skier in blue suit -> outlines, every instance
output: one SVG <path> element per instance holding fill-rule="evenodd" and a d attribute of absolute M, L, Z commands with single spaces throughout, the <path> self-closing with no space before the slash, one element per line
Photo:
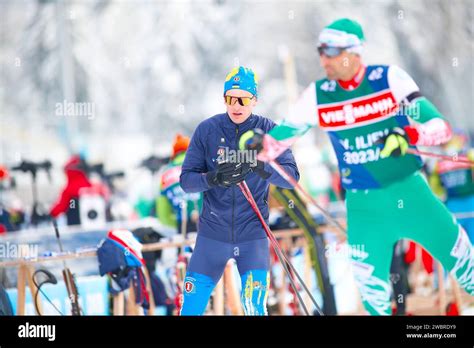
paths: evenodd
<path fill-rule="evenodd" d="M 239 151 L 240 136 L 247 131 L 258 128 L 267 133 L 276 125 L 270 119 L 251 113 L 257 102 L 257 77 L 251 69 L 239 67 L 234 69 L 227 75 L 224 87 L 224 96 L 227 112 L 210 117 L 199 124 L 194 133 L 183 164 L 180 179 L 181 186 L 186 193 L 203 192 L 203 206 L 199 221 L 196 245 L 185 277 L 181 315 L 203 315 L 212 291 L 219 280 L 229 259 L 234 258 L 241 277 L 242 289 L 241 300 L 246 315 L 267 315 L 266 305 L 269 283 L 269 244 L 263 227 L 244 196 L 236 185 L 245 179 L 265 219 L 269 217 L 268 196 L 270 183 L 283 188 L 292 188 L 287 182 L 267 164 L 256 160 L 256 153 Z M 291 151 L 287 150 L 276 159 L 291 176 L 298 180 L 299 173 Z"/>

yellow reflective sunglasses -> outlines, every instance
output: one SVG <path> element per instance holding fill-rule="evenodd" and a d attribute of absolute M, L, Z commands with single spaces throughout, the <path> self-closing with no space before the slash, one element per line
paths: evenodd
<path fill-rule="evenodd" d="M 238 103 L 242 106 L 246 106 L 250 105 L 251 101 L 254 97 L 255 96 L 249 97 L 241 97 L 227 96 L 223 96 L 225 97 L 225 101 L 227 105 L 234 105 L 238 100 Z"/>

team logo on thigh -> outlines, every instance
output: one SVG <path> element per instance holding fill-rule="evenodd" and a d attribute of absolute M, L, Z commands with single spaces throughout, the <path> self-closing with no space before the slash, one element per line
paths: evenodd
<path fill-rule="evenodd" d="M 195 279 L 190 277 L 187 277 L 184 284 L 184 289 L 186 293 L 195 293 L 195 287 L 194 283 Z"/>

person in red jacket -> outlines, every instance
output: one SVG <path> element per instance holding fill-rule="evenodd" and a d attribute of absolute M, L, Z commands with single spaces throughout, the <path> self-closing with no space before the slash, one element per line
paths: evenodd
<path fill-rule="evenodd" d="M 68 225 L 76 225 L 80 224 L 80 216 L 79 203 L 80 191 L 86 188 L 95 188 L 96 185 L 93 185 L 88 178 L 84 170 L 83 161 L 79 155 L 75 155 L 64 165 L 64 170 L 67 177 L 67 183 L 56 203 L 53 206 L 50 211 L 50 215 L 55 218 L 64 213 L 66 214 L 67 222 Z M 96 191 L 105 197 L 108 196 L 103 187 L 98 187 Z"/>

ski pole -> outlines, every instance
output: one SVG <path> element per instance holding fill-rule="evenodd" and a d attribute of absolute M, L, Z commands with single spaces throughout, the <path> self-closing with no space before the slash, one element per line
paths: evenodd
<path fill-rule="evenodd" d="M 288 268 L 285 261 L 283 260 L 282 251 L 278 244 L 275 244 L 272 234 L 267 230 L 267 226 L 260 212 L 256 206 L 256 203 L 247 187 L 245 182 L 238 184 L 238 185 L 244 195 L 248 201 L 261 222 L 263 226 L 268 238 L 269 238 L 277 256 L 284 269 L 288 276 L 291 285 L 298 299 L 301 304 L 306 315 L 310 315 L 306 306 L 304 303 L 302 298 L 299 292 L 295 282 L 293 276 Z"/>
<path fill-rule="evenodd" d="M 186 240 L 187 232 L 187 202 L 188 201 L 184 200 L 180 203 L 181 213 L 181 230 L 180 232 L 184 241 Z M 179 253 L 180 255 L 184 255 L 184 245 L 180 248 Z"/>
<path fill-rule="evenodd" d="M 317 203 L 312 196 L 307 193 L 305 189 L 292 177 L 288 174 L 285 170 L 278 162 L 274 160 L 270 160 L 268 163 L 288 182 L 313 204 L 317 208 L 318 208 L 325 218 L 333 224 L 345 235 L 347 235 L 346 230 L 334 219 L 330 215 L 326 210 L 319 205 Z M 413 149 L 408 149 L 407 153 L 418 155 L 422 155 L 440 158 L 454 162 L 465 163 L 474 165 L 474 162 L 464 157 L 459 158 L 455 159 L 451 156 L 447 156 L 428 152 L 421 151 Z M 465 213 L 460 213 L 454 214 L 458 219 L 474 217 L 474 213 L 470 212 Z"/>
<path fill-rule="evenodd" d="M 178 255 L 178 259 L 176 265 L 176 283 L 177 289 L 176 295 L 177 309 L 178 313 L 180 313 L 184 299 L 183 296 L 183 290 L 184 282 L 186 274 L 187 261 L 185 257 L 185 245 L 187 230 L 187 201 L 183 200 L 180 204 L 181 214 L 181 229 L 180 233 L 183 238 L 183 245 L 179 249 Z"/>
<path fill-rule="evenodd" d="M 73 276 L 70 270 L 67 266 L 65 260 L 63 260 L 63 278 L 64 278 L 67 291 L 71 305 L 71 314 L 74 316 L 81 316 L 81 309 L 79 305 L 78 298 L 78 289 Z M 62 244 L 60 238 L 58 226 L 56 220 L 52 218 L 52 223 L 54 227 L 55 232 L 60 251 L 62 253 L 64 252 Z"/>
<path fill-rule="evenodd" d="M 288 268 L 292 269 L 291 270 L 298 279 L 301 285 L 307 293 L 314 305 L 316 310 L 320 315 L 324 315 L 322 311 L 309 290 L 303 280 L 290 261 L 286 255 L 281 249 L 277 241 L 272 232 L 266 223 L 245 181 L 244 182 L 237 184 L 246 198 L 259 219 L 272 245 L 290 280 L 290 282 L 297 295 L 300 302 L 306 314 L 309 315 L 306 307 L 299 293 L 291 273 Z"/>
<path fill-rule="evenodd" d="M 296 180 L 288 174 L 285 170 L 278 162 L 274 160 L 270 160 L 269 163 L 277 172 L 281 176 L 296 189 L 317 208 L 318 208 L 325 218 L 334 225 L 345 235 L 347 235 L 346 231 L 334 218 L 330 216 L 329 212 L 328 212 L 318 204 L 315 200 Z"/>
<path fill-rule="evenodd" d="M 253 197 L 245 181 L 243 184 L 248 196 L 253 203 L 254 209 L 259 217 L 269 237 L 273 242 L 273 244 L 279 251 L 282 258 L 283 258 L 290 269 L 296 276 L 302 286 L 310 298 L 314 305 L 317 311 L 320 315 L 324 315 L 323 311 L 321 310 L 304 281 L 294 267 L 290 261 L 285 253 L 281 249 L 278 242 L 270 229 L 263 218 Z"/>
<path fill-rule="evenodd" d="M 312 198 L 294 178 L 289 175 L 286 171 L 275 159 L 277 154 L 281 154 L 285 150 L 289 148 L 290 144 L 279 145 L 277 140 L 268 134 L 265 134 L 261 129 L 255 129 L 252 133 L 248 132 L 242 136 L 239 142 L 239 148 L 243 149 L 252 150 L 257 152 L 257 159 L 269 163 L 277 172 L 281 176 L 296 189 L 318 209 L 328 221 L 335 225 L 345 237 L 347 234 L 346 230 L 323 208 Z M 266 147 L 271 149 L 265 152 L 271 152 L 266 154 L 262 152 Z M 245 135 L 251 133 L 247 136 Z"/>
<path fill-rule="evenodd" d="M 442 159 L 449 161 L 462 163 L 467 164 L 474 166 L 474 161 L 471 160 L 465 156 L 458 156 L 460 157 L 444 155 L 430 152 L 422 151 L 416 149 L 408 148 L 406 152 L 410 154 L 416 155 L 420 155 L 437 158 Z"/>

